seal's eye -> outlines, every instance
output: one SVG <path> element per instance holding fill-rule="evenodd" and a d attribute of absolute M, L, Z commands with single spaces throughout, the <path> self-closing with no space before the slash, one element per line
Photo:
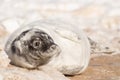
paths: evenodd
<path fill-rule="evenodd" d="M 40 41 L 34 41 L 33 44 L 34 48 L 38 48 L 40 45 L 41 44 Z"/>
<path fill-rule="evenodd" d="M 39 38 L 37 38 L 33 40 L 32 45 L 35 49 L 42 47 L 41 46 L 41 42 Z"/>

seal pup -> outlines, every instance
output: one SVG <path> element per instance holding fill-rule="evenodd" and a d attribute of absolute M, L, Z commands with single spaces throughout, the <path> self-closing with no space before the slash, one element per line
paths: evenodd
<path fill-rule="evenodd" d="M 90 45 L 87 36 L 79 29 L 77 25 L 73 25 L 73 24 L 62 21 L 56 20 L 40 20 L 42 21 L 37 21 L 22 27 L 21 27 L 11 34 L 11 35 L 8 40 L 5 47 L 5 50 L 11 60 L 11 64 L 12 63 L 19 66 L 27 68 L 37 68 L 43 66 L 48 66 L 52 68 L 56 69 L 66 75 L 73 75 L 82 73 L 87 68 L 90 58 Z"/>

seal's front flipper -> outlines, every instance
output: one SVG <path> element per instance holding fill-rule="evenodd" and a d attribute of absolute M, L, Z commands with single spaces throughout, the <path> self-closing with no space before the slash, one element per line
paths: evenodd
<path fill-rule="evenodd" d="M 75 42 L 80 43 L 80 39 L 81 40 L 79 35 L 77 35 L 77 33 L 72 32 L 72 31 L 60 28 L 56 28 L 55 31 L 56 33 L 62 37 Z"/>

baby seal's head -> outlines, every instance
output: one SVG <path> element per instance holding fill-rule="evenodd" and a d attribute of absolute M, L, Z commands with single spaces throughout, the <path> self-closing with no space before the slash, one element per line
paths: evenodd
<path fill-rule="evenodd" d="M 59 54 L 60 53 L 60 49 L 58 45 L 54 43 L 53 39 L 46 33 L 44 31 L 37 29 L 31 29 L 27 30 L 23 32 L 12 42 L 11 47 L 11 51 L 13 55 L 16 54 L 19 60 L 19 56 L 20 57 L 24 58 L 25 62 L 27 62 L 27 64 L 29 64 L 35 67 L 37 67 L 37 66 L 45 64 L 50 61 L 50 59 L 54 56 Z M 14 63 L 14 61 L 12 61 L 13 64 L 17 64 L 19 66 L 24 67 L 28 67 L 29 69 L 29 66 L 23 65 L 22 63 L 22 65 L 17 62 L 18 63 Z"/>

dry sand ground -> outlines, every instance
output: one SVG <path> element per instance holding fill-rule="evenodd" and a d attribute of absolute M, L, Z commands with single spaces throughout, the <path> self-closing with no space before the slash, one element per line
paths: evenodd
<path fill-rule="evenodd" d="M 70 79 L 73 80 L 120 80 L 120 55 L 116 55 L 112 56 L 102 56 L 91 58 L 89 66 L 85 72 L 80 75 L 75 76 L 71 76 Z"/>

